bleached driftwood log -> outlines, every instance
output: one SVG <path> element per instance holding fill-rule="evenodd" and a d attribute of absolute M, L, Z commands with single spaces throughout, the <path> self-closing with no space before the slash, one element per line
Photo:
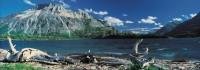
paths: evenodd
<path fill-rule="evenodd" d="M 9 43 L 9 47 L 10 47 L 9 51 L 1 49 L 0 50 L 0 56 L 1 54 L 0 59 L 0 61 L 16 62 L 22 62 L 26 61 L 27 63 L 27 61 L 40 62 L 48 64 L 59 64 L 59 62 L 57 61 L 70 62 L 65 59 L 60 57 L 58 59 L 58 56 L 52 56 L 48 54 L 47 53 L 37 49 L 31 48 L 25 48 L 20 51 L 17 51 L 15 47 L 17 45 L 13 45 L 12 40 L 10 37 L 7 37 Z"/>
<path fill-rule="evenodd" d="M 1 49 L 0 50 L 0 61 L 2 61 L 6 59 L 9 52 L 7 50 Z"/>
<path fill-rule="evenodd" d="M 146 47 L 144 52 L 139 52 L 138 49 L 139 51 L 139 46 L 143 41 L 143 39 L 138 39 L 140 40 L 137 40 L 133 48 L 133 52 L 134 50 L 133 54 L 130 55 L 135 59 L 133 60 L 135 60 L 141 64 L 142 68 L 147 67 L 152 63 L 154 63 L 154 59 L 149 60 L 149 59 L 144 58 L 144 56 L 147 56 L 149 52 L 149 49 L 147 48 Z"/>
<path fill-rule="evenodd" d="M 139 45 L 142 43 L 143 39 L 138 39 L 140 40 L 137 40 L 135 44 L 133 49 L 134 53 L 134 54 L 138 54 L 139 53 L 138 50 Z"/>
<path fill-rule="evenodd" d="M 137 40 L 133 48 L 133 52 L 134 50 L 133 55 L 134 56 L 138 56 L 138 58 L 141 54 L 141 56 L 149 54 L 148 53 L 149 49 L 147 48 L 146 47 L 144 52 L 139 52 L 139 46 L 143 41 L 143 39 L 138 39 L 140 40 Z"/>
<path fill-rule="evenodd" d="M 13 45 L 12 40 L 9 36 L 7 38 L 9 42 L 10 49 L 10 53 L 13 54 L 15 54 L 19 52 L 15 49 L 16 45 Z"/>
<path fill-rule="evenodd" d="M 10 48 L 9 51 L 1 49 L 0 50 L 0 61 L 11 62 L 38 62 L 48 64 L 54 64 L 52 65 L 59 64 L 68 64 L 81 63 L 85 63 L 87 64 L 91 63 L 98 64 L 114 66 L 127 65 L 131 63 L 130 61 L 123 59 L 121 59 L 113 57 L 97 57 L 91 54 L 89 49 L 88 53 L 76 56 L 67 56 L 69 57 L 58 56 L 56 53 L 55 56 L 52 56 L 48 54 L 47 53 L 37 49 L 31 48 L 25 48 L 20 51 L 18 51 L 15 49 L 15 45 L 13 45 L 12 40 L 10 37 L 8 37 L 9 45 Z"/>
<path fill-rule="evenodd" d="M 151 63 L 152 64 L 156 62 L 155 61 L 154 59 L 147 61 L 142 64 L 142 68 L 149 67 Z"/>

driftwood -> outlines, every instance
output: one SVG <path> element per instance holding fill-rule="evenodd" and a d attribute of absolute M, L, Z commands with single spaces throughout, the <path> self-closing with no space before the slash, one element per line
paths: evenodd
<path fill-rule="evenodd" d="M 8 41 L 9 41 L 10 51 L 11 54 L 15 54 L 19 52 L 15 49 L 16 45 L 13 45 L 12 40 L 10 37 L 7 37 Z"/>
<path fill-rule="evenodd" d="M 91 54 L 85 53 L 87 54 L 73 55 L 67 57 L 70 58 L 74 60 L 76 64 L 77 63 L 80 63 L 89 64 L 93 63 L 91 64 L 103 65 L 114 66 L 114 67 L 122 65 L 127 65 L 131 64 L 131 61 L 127 60 L 114 57 L 101 57 L 95 56 Z"/>
<path fill-rule="evenodd" d="M 58 57 L 56 53 L 55 56 L 52 56 L 48 54 L 47 53 L 37 49 L 31 48 L 25 48 L 20 51 L 17 51 L 15 48 L 16 44 L 15 46 L 12 42 L 12 39 L 9 37 L 8 36 L 9 46 L 10 47 L 9 51 L 1 49 L 0 50 L 0 61 L 17 62 L 38 62 L 48 64 L 66 64 L 71 63 L 69 64 L 80 63 L 84 63 L 88 64 L 91 63 L 107 65 L 115 66 L 122 65 L 127 65 L 131 63 L 132 62 L 122 59 L 120 59 L 112 57 L 97 57 L 91 54 L 89 49 L 88 53 L 76 56 L 71 56 L 65 57 L 59 56 Z M 141 63 L 143 67 L 148 66 L 151 62 L 152 64 L 151 60 L 146 60 L 145 58 L 139 57 L 138 56 L 144 55 L 144 56 L 148 54 L 148 48 L 146 48 L 146 51 L 142 53 L 141 54 L 138 50 L 140 43 L 142 43 L 143 39 L 139 39 L 141 40 L 137 40 L 135 45 L 134 46 L 134 53 L 132 55 L 135 59 Z"/>
<path fill-rule="evenodd" d="M 16 45 L 13 45 L 12 41 L 10 37 L 7 37 L 7 38 L 9 42 L 10 49 L 8 54 L 7 55 L 6 61 L 14 62 L 21 61 L 21 62 L 24 61 L 34 61 L 35 59 L 48 60 L 52 57 L 46 53 L 36 49 L 30 48 L 25 48 L 20 51 L 17 51 L 15 48 Z"/>
<path fill-rule="evenodd" d="M 71 61 L 63 57 L 53 56 L 50 55 L 45 52 L 42 51 L 37 49 L 31 48 L 25 48 L 20 51 L 17 51 L 15 47 L 17 46 L 15 45 L 13 45 L 12 40 L 10 37 L 7 37 L 9 43 L 9 47 L 10 47 L 9 51 L 1 49 L 0 50 L 0 61 L 13 62 L 39 62 L 47 64 L 58 64 L 62 63 L 63 64 L 72 63 Z"/>
<path fill-rule="evenodd" d="M 7 56 L 9 53 L 7 50 L 1 49 L 0 50 L 0 61 L 4 61 L 8 56 Z"/>
<path fill-rule="evenodd" d="M 138 39 L 140 40 L 137 40 L 134 46 L 133 51 L 135 51 L 134 54 L 138 54 L 139 53 L 138 50 L 139 45 L 142 43 L 143 39 Z"/>
<path fill-rule="evenodd" d="M 124 59 L 122 59 L 114 57 L 104 57 L 94 56 L 90 51 L 90 49 L 87 53 L 81 54 L 72 55 L 68 55 L 68 59 L 73 59 L 74 63 L 78 63 L 91 64 L 104 65 L 111 66 L 115 67 L 120 66 L 122 65 L 127 66 L 132 63 L 131 61 Z"/>
<path fill-rule="evenodd" d="M 73 64 L 78 63 L 89 64 L 91 63 L 101 65 L 118 66 L 122 65 L 126 65 L 131 64 L 131 62 L 127 60 L 123 59 L 116 58 L 112 57 L 99 57 L 95 56 L 90 53 L 90 49 L 87 53 L 79 55 L 73 55 L 64 57 L 62 56 L 58 56 L 56 52 L 55 56 L 52 56 L 48 54 L 47 53 L 37 49 L 31 48 L 25 48 L 20 51 L 17 51 L 15 48 L 16 45 L 13 45 L 12 40 L 10 37 L 8 37 L 9 45 L 10 48 L 9 51 L 1 49 L 0 50 L 0 61 L 11 62 L 39 62 L 41 63 L 54 65 L 59 64 Z M 4 55 L 1 55 L 2 54 Z"/>
<path fill-rule="evenodd" d="M 140 52 L 138 51 L 139 47 L 139 46 L 143 41 L 143 39 L 138 39 L 140 40 L 137 40 L 133 48 L 133 52 L 134 50 L 133 54 L 130 55 L 133 57 L 133 60 L 140 64 L 141 64 L 142 68 L 147 67 L 151 64 L 154 63 L 154 59 L 151 59 L 144 57 L 148 55 L 149 51 L 148 47 L 147 49 L 146 47 L 144 52 Z"/>
<path fill-rule="evenodd" d="M 139 52 L 139 46 L 143 41 L 143 39 L 139 39 L 139 41 L 138 39 L 134 45 L 133 49 L 133 53 L 129 55 L 132 57 L 135 59 L 136 59 L 140 60 L 145 58 L 145 56 L 147 56 L 149 52 L 149 49 L 147 48 L 146 47 L 144 52 Z"/>
<path fill-rule="evenodd" d="M 133 62 L 126 60 L 112 57 L 99 57 L 98 59 L 98 63 L 96 64 L 105 65 L 114 66 L 127 65 L 131 64 Z"/>
<path fill-rule="evenodd" d="M 137 50 L 139 50 L 139 46 L 143 41 L 143 39 L 138 39 L 140 40 L 137 40 L 133 48 L 133 52 L 134 50 L 133 54 L 136 55 L 147 55 L 149 50 L 147 47 L 143 53 L 142 51 L 142 53 Z"/>

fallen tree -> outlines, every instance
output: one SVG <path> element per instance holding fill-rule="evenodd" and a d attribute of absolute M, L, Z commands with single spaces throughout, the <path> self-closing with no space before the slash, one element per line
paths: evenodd
<path fill-rule="evenodd" d="M 71 61 L 66 61 L 68 60 L 63 58 L 65 57 L 52 56 L 48 54 L 47 53 L 37 49 L 31 48 L 24 48 L 20 51 L 17 51 L 15 47 L 17 46 L 12 43 L 12 39 L 9 37 L 7 37 L 9 44 L 10 49 L 8 51 L 3 49 L 0 49 L 1 50 L 0 52 L 2 55 L 0 61 L 11 62 L 39 62 L 49 64 L 59 64 L 62 62 L 57 62 L 60 61 L 65 62 L 67 63 Z"/>
<path fill-rule="evenodd" d="M 57 54 L 54 56 L 52 56 L 47 53 L 37 49 L 31 48 L 24 48 L 20 51 L 16 50 L 16 44 L 15 46 L 12 42 L 12 39 L 9 37 L 7 37 L 9 44 L 9 49 L 8 51 L 3 49 L 0 49 L 0 61 L 9 62 L 37 62 L 47 64 L 53 65 L 62 64 L 78 64 L 76 63 L 81 64 L 79 63 L 87 64 L 94 63 L 92 64 L 100 65 L 117 66 L 123 65 L 127 66 L 125 65 L 131 64 L 131 61 L 125 60 L 126 59 L 121 59 L 113 57 L 101 57 L 95 56 L 90 53 L 90 50 L 88 53 L 79 55 L 60 56 L 57 56 Z"/>
<path fill-rule="evenodd" d="M 139 52 L 139 46 L 143 41 L 143 39 L 138 39 L 140 40 L 137 40 L 133 48 L 133 52 L 134 50 L 133 55 L 138 55 L 139 58 L 139 55 L 148 55 L 148 53 L 149 49 L 147 48 L 146 47 L 144 52 Z"/>
<path fill-rule="evenodd" d="M 138 39 L 135 44 L 133 48 L 133 53 L 129 55 L 133 58 L 132 59 L 133 63 L 139 64 L 141 68 L 144 68 L 149 66 L 151 66 L 149 65 L 154 63 L 154 59 L 147 57 L 148 53 L 149 53 L 149 49 L 147 48 L 146 47 L 144 52 L 139 52 L 139 46 L 143 41 L 143 39 Z"/>

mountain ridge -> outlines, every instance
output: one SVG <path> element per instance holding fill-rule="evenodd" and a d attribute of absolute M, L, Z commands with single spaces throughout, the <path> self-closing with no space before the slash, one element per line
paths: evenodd
<path fill-rule="evenodd" d="M 169 30 L 167 31 L 163 29 L 165 29 L 169 26 L 165 26 L 164 28 L 162 28 L 155 33 L 156 34 L 160 34 L 162 36 L 166 36 L 170 37 L 168 36 L 173 37 L 199 37 L 200 35 L 200 31 L 199 33 L 200 29 L 200 13 L 199 13 L 194 17 L 181 23 L 175 24 L 174 24 L 173 28 L 172 28 Z"/>
<path fill-rule="evenodd" d="M 63 5 L 59 4 L 53 4 L 51 3 L 47 5 L 41 5 L 36 8 L 29 9 L 13 15 L 5 18 L 7 19 L 0 22 L 7 25 L 7 32 L 4 32 L 4 34 L 13 34 L 32 35 L 47 35 L 51 34 L 58 35 L 58 34 L 65 35 L 69 37 L 74 36 L 79 36 L 84 35 L 88 37 L 92 35 L 100 36 L 105 35 L 102 33 L 106 33 L 111 32 L 108 34 L 112 34 L 116 31 L 113 27 L 109 26 L 108 25 L 105 21 L 102 21 L 95 18 L 86 12 L 82 10 L 74 11 L 68 8 L 67 10 Z M 41 6 L 43 7 L 40 7 Z M 77 35 L 78 34 L 80 35 Z"/>

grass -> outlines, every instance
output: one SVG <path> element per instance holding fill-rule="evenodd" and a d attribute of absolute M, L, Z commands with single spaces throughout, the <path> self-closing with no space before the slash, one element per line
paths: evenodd
<path fill-rule="evenodd" d="M 164 70 L 161 68 L 159 68 L 155 66 L 152 64 L 150 64 L 150 66 L 143 68 L 142 69 L 142 65 L 139 61 L 135 60 L 132 60 L 132 64 L 130 64 L 127 70 Z"/>
<path fill-rule="evenodd" d="M 130 67 L 126 70 L 164 70 L 161 68 L 155 67 L 154 65 L 150 65 L 149 67 L 142 68 L 140 65 L 136 64 L 132 64 L 128 66 Z"/>
<path fill-rule="evenodd" d="M 6 63 L 4 64 L 0 64 L 0 70 L 42 70 L 42 68 L 38 67 L 33 67 L 32 65 L 20 63 Z"/>
<path fill-rule="evenodd" d="M 154 65 L 150 65 L 150 66 L 145 68 L 144 70 L 164 70 L 161 68 L 155 67 Z"/>

